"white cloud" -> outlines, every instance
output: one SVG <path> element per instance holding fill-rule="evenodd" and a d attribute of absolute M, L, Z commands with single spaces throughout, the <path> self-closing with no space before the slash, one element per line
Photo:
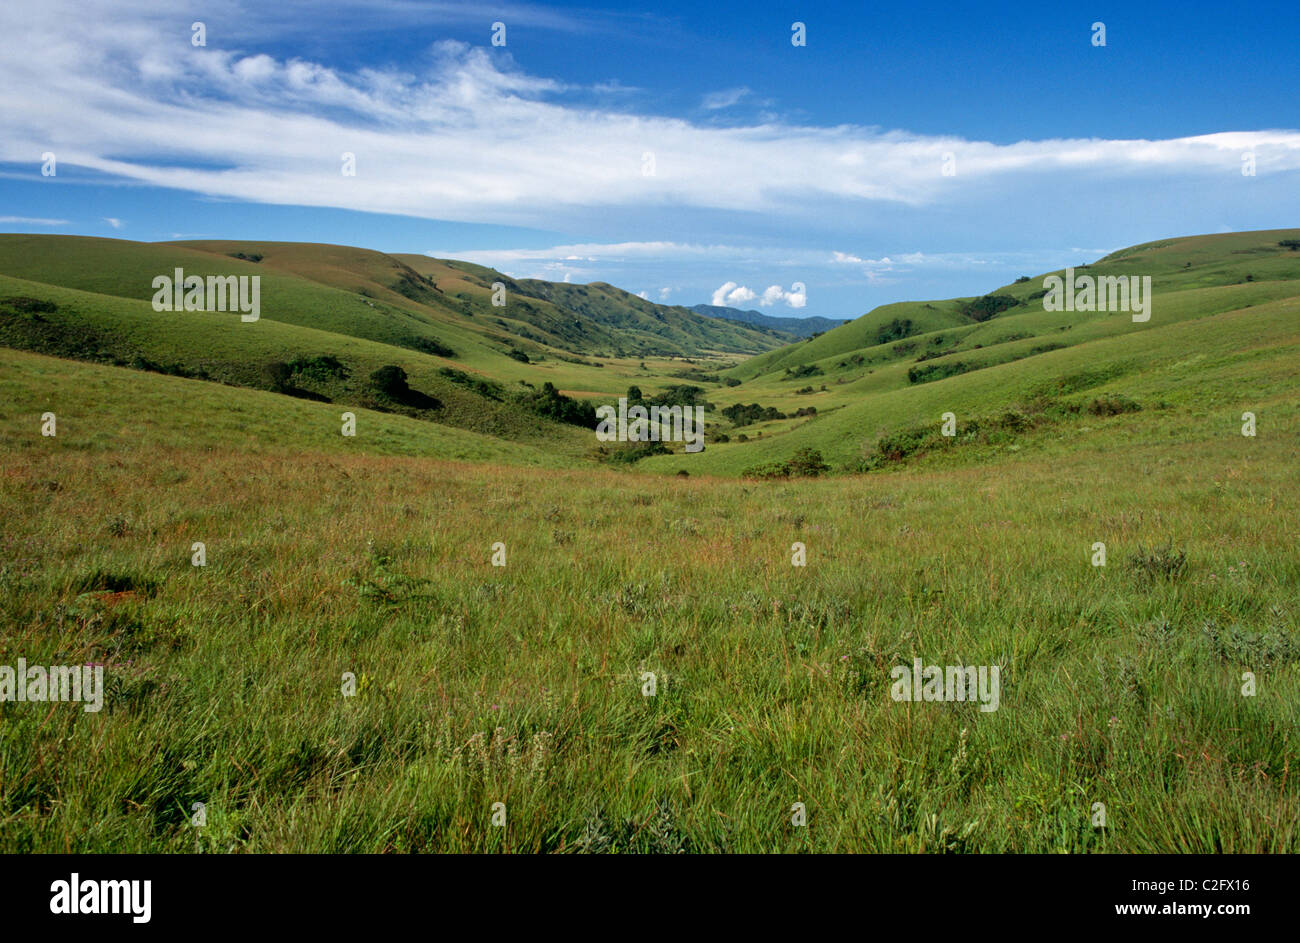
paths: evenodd
<path fill-rule="evenodd" d="M 60 219 L 40 218 L 17 216 L 7 216 L 0 216 L 0 224 L 13 224 L 43 226 L 55 226 L 66 225 L 69 221 L 65 219 Z"/>
<path fill-rule="evenodd" d="M 787 291 L 778 285 L 771 285 L 760 294 L 749 288 L 729 280 L 713 293 L 711 303 L 715 306 L 735 306 L 757 300 L 759 307 L 770 307 L 777 304 L 784 303 L 793 308 L 803 308 L 806 304 L 806 292 L 801 284 L 792 287 L 792 291 Z"/>
<path fill-rule="evenodd" d="M 733 281 L 727 281 L 712 294 L 711 304 L 715 306 L 735 306 L 751 301 L 757 297 L 752 290 Z"/>
<path fill-rule="evenodd" d="M 645 290 L 636 293 L 638 297 L 644 300 L 649 300 L 649 295 Z"/>
<path fill-rule="evenodd" d="M 103 221 L 109 224 L 115 230 L 122 228 L 124 224 L 120 219 L 108 217 L 103 217 Z"/>
<path fill-rule="evenodd" d="M 658 293 L 659 301 L 662 303 L 667 302 L 672 292 L 672 287 L 664 287 L 659 289 Z"/>
<path fill-rule="evenodd" d="M 707 110 L 717 110 L 733 106 L 750 93 L 750 89 L 746 87 L 739 87 L 705 94 L 702 101 L 702 107 Z"/>
<path fill-rule="evenodd" d="M 792 285 L 792 290 L 788 292 L 778 285 L 770 285 L 763 293 L 759 305 L 769 307 L 782 302 L 793 308 L 802 308 L 806 306 L 806 290 L 801 283 L 796 291 Z"/>
<path fill-rule="evenodd" d="M 813 218 L 823 208 L 871 200 L 918 206 L 948 202 L 967 192 L 1014 194 L 1028 173 L 1053 173 L 1073 189 L 1139 173 L 1160 180 L 1204 174 L 1239 175 L 1241 152 L 1254 151 L 1260 175 L 1300 169 L 1300 132 L 1288 130 L 1230 132 L 1167 140 L 1040 140 L 1002 144 L 849 125 L 801 126 L 774 118 L 730 128 L 565 101 L 566 95 L 594 93 L 518 70 L 507 56 L 459 43 L 441 42 L 409 70 L 332 68 L 321 63 L 240 52 L 236 43 L 196 49 L 176 38 L 177 23 L 214 6 L 247 37 L 302 33 L 304 24 L 276 6 L 266 9 L 250 0 L 140 0 L 129 5 L 107 0 L 8 0 L 0 6 L 0 87 L 32 90 L 31 94 L 0 96 L 0 161 L 20 163 L 51 149 L 62 163 L 144 183 L 254 202 L 335 207 L 459 221 L 548 226 L 559 212 L 605 217 L 611 208 L 674 207 L 762 212 L 772 217 Z M 371 1 L 344 5 L 360 23 L 359 9 L 410 19 L 416 6 Z M 357 176 L 340 175 L 341 153 L 357 154 Z M 941 176 L 942 155 L 957 154 L 959 176 Z M 656 153 L 656 175 L 642 176 L 641 156 Z M 466 6 L 451 4 L 443 19 L 469 16 Z M 723 103 L 736 88 L 711 99 Z"/>

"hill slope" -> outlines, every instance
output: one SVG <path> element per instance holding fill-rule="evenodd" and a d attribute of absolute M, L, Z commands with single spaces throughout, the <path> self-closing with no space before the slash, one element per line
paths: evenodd
<path fill-rule="evenodd" d="M 986 431 L 970 433 L 972 441 L 987 439 L 989 423 L 1011 409 L 1028 417 L 1026 430 L 1049 425 L 1053 397 L 1061 398 L 1055 409 L 1091 408 L 1092 400 L 1114 394 L 1139 398 L 1139 408 L 1166 402 L 1186 410 L 1241 397 L 1243 412 L 1253 398 L 1289 395 L 1277 382 L 1300 369 L 1294 343 L 1300 327 L 1300 254 L 1280 244 L 1300 238 L 1300 229 L 1167 239 L 1122 250 L 1075 271 L 1080 275 L 1152 277 L 1151 320 L 1136 323 L 1128 312 L 1044 311 L 1044 280 L 1065 270 L 995 289 L 982 298 L 1001 299 L 992 304 L 972 298 L 886 305 L 822 336 L 762 354 L 733 368 L 728 374 L 743 383 L 712 396 L 719 407 L 751 402 L 789 416 L 736 425 L 718 418 L 711 443 L 692 466 L 692 472 L 735 474 L 766 463 L 785 461 L 799 448 L 819 449 L 827 461 L 839 469 L 873 468 L 883 437 L 937 430 L 942 413 L 954 412 L 961 423 L 983 421 Z M 677 457 L 651 457 L 642 464 L 651 470 L 676 471 L 682 464 Z M 1085 423 L 1077 418 L 1053 424 L 1059 435 Z M 1033 433 L 1016 430 L 1004 436 L 1008 448 Z M 1119 428 L 1144 421 L 1122 416 L 1109 420 Z"/>
<path fill-rule="evenodd" d="M 803 318 L 770 316 L 754 310 L 743 310 L 730 307 L 705 304 L 698 304 L 691 307 L 692 311 L 705 316 L 748 324 L 791 335 L 797 338 L 804 338 L 832 329 L 848 322 L 843 320 L 814 316 Z"/>

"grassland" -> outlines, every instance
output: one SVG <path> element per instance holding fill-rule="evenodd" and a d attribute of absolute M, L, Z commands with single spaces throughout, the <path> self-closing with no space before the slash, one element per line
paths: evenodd
<path fill-rule="evenodd" d="M 1242 234 L 1118 253 L 1112 264 L 1185 271 L 1144 327 L 1117 315 L 1080 316 L 1064 326 L 1025 305 L 977 325 L 942 314 L 925 331 L 954 337 L 962 355 L 999 361 L 931 383 L 907 382 L 916 352 L 866 342 L 906 311 L 887 311 L 739 368 L 741 387 L 708 384 L 714 402 L 807 403 L 788 353 L 820 344 L 834 396 L 813 420 L 773 421 L 761 439 L 644 460 L 631 472 L 595 466 L 561 440 L 503 436 L 359 407 L 356 438 L 339 436 L 339 403 L 0 349 L 0 663 L 104 664 L 108 693 L 99 715 L 69 704 L 0 703 L 0 851 L 551 851 L 1300 852 L 1300 794 L 1295 771 L 1300 713 L 1300 558 L 1295 553 L 1299 351 L 1294 261 L 1267 248 L 1276 234 Z M 5 270 L 0 296 L 34 295 L 186 357 L 186 342 L 156 326 L 140 298 L 105 302 L 94 285 L 63 287 Z M 1001 706 L 893 701 L 888 671 L 912 662 L 1000 666 Z M 863 474 L 843 473 L 884 436 L 935 425 L 942 410 L 958 413 L 963 432 Z M 822 448 L 838 474 L 820 480 L 754 481 L 734 477 L 740 465 L 789 454 L 796 444 Z M 348 358 L 384 357 L 393 346 L 292 323 L 266 323 L 280 350 L 349 342 Z M 1070 336 L 1068 346 L 1012 359 L 1006 353 L 1044 343 L 1034 332 Z M 203 335 L 214 363 L 241 324 Z M 58 414 L 58 436 L 41 436 L 42 412 Z M 877 365 L 834 366 L 858 353 L 883 357 Z M 1258 414 L 1258 435 L 1240 434 L 1245 410 Z M 793 803 L 807 805 L 808 827 L 791 825 Z M 191 565 L 193 542 L 206 543 L 207 566 Z M 807 546 L 807 566 L 791 565 L 793 543 Z M 205 803 L 207 825 L 189 825 L 195 802 Z M 491 565 L 495 542 L 506 544 L 506 566 Z M 1106 566 L 1091 565 L 1097 541 L 1107 544 Z M 356 696 L 341 693 L 344 672 L 357 676 Z M 496 802 L 506 804 L 506 826 L 491 824 Z M 657 694 L 643 696 L 644 673 L 656 675 Z"/>

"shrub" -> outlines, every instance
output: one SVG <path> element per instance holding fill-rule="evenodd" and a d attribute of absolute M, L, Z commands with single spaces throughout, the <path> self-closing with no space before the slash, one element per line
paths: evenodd
<path fill-rule="evenodd" d="M 50 301 L 20 296 L 14 296 L 0 300 L 1 304 L 15 311 L 25 313 L 54 313 L 57 309 L 57 305 Z"/>
<path fill-rule="evenodd" d="M 648 406 L 652 405 L 665 406 L 701 406 L 710 411 L 714 407 L 703 399 L 706 391 L 698 386 L 690 385 L 670 385 L 659 394 L 643 401 Z"/>
<path fill-rule="evenodd" d="M 787 462 L 791 476 L 802 477 L 816 477 L 831 469 L 824 461 L 822 455 L 819 451 L 807 447 L 797 450 L 792 458 Z"/>
<path fill-rule="evenodd" d="M 333 379 L 346 380 L 350 375 L 349 371 L 334 355 L 323 355 L 312 358 L 299 357 L 287 364 L 293 374 L 318 382 L 327 382 Z"/>
<path fill-rule="evenodd" d="M 482 396 L 499 401 L 504 398 L 504 390 L 499 383 L 469 374 L 457 369 L 444 367 L 439 370 L 440 375 L 460 385 L 467 387 Z"/>
<path fill-rule="evenodd" d="M 505 352 L 511 358 L 522 363 L 531 363 L 530 359 L 526 353 L 516 348 L 511 348 Z"/>
<path fill-rule="evenodd" d="M 911 367 L 908 372 L 908 382 L 914 384 L 928 382 L 967 372 L 976 368 L 977 366 L 960 361 L 953 361 L 945 363 Z"/>
<path fill-rule="evenodd" d="M 823 369 L 814 365 L 800 365 L 792 369 L 788 367 L 785 370 L 785 379 L 799 379 L 824 374 Z"/>
<path fill-rule="evenodd" d="M 263 365 L 263 377 L 270 390 L 276 392 L 283 392 L 289 385 L 293 372 L 287 363 L 280 361 L 275 361 Z"/>
<path fill-rule="evenodd" d="M 407 375 L 401 367 L 393 365 L 386 365 L 373 372 L 370 376 L 371 385 L 380 392 L 395 399 L 402 399 L 410 393 Z"/>
<path fill-rule="evenodd" d="M 792 458 L 784 462 L 776 462 L 750 467 L 742 472 L 742 477 L 765 479 L 800 477 L 816 477 L 830 469 L 819 451 L 809 448 L 798 449 Z"/>
<path fill-rule="evenodd" d="M 1171 581 L 1185 573 L 1186 559 L 1184 551 L 1174 549 L 1170 541 L 1163 546 L 1149 549 L 1141 547 L 1130 557 L 1129 564 L 1139 578 L 1148 581 L 1159 579 Z"/>
<path fill-rule="evenodd" d="M 443 344 L 435 338 L 425 337 L 410 337 L 402 346 L 432 355 L 447 358 L 456 356 L 455 351 Z"/>
<path fill-rule="evenodd" d="M 631 442 L 601 451 L 600 456 L 602 460 L 616 464 L 633 464 L 649 456 L 664 454 L 670 454 L 671 450 L 661 443 L 650 441 L 643 442 Z"/>
<path fill-rule="evenodd" d="M 1095 416 L 1103 417 L 1117 415 L 1124 413 L 1140 411 L 1141 407 L 1139 403 L 1127 397 L 1116 394 L 1107 394 L 1091 401 L 1087 407 L 1087 411 Z"/>

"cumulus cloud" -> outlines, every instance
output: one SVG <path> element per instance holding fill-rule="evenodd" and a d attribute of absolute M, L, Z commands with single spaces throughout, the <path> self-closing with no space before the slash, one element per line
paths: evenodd
<path fill-rule="evenodd" d="M 802 284 L 798 284 L 794 289 L 788 292 L 778 285 L 773 285 L 764 290 L 759 305 L 769 307 L 783 302 L 793 308 L 802 308 L 806 306 L 806 289 Z"/>
<path fill-rule="evenodd" d="M 771 285 L 760 293 L 734 281 L 728 281 L 713 292 L 711 304 L 715 306 L 736 306 L 757 300 L 759 307 L 769 307 L 782 303 L 794 308 L 803 308 L 806 304 L 806 288 L 800 283 L 796 283 L 789 292 L 778 285 Z"/>
<path fill-rule="evenodd" d="M 711 304 L 715 306 L 734 306 L 751 301 L 757 296 L 753 291 L 732 281 L 727 281 L 712 294 Z"/>

